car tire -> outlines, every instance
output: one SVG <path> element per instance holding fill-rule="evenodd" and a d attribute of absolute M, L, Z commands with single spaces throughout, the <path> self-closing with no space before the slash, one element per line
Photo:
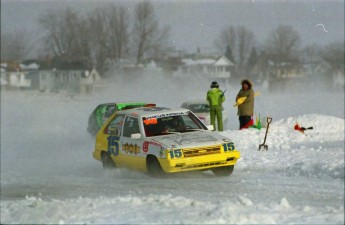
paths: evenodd
<path fill-rule="evenodd" d="M 104 169 L 107 169 L 116 167 L 114 162 L 110 156 L 107 152 L 103 152 L 101 156 L 101 161 Z"/>
<path fill-rule="evenodd" d="M 164 172 L 157 158 L 156 157 L 151 155 L 152 156 L 148 156 L 146 161 L 147 165 L 147 170 L 150 175 L 156 177 L 162 176 L 164 173 Z"/>
<path fill-rule="evenodd" d="M 219 177 L 224 176 L 230 176 L 232 173 L 234 169 L 234 165 L 230 165 L 232 166 L 219 167 L 212 169 L 212 171 L 215 175 Z"/>

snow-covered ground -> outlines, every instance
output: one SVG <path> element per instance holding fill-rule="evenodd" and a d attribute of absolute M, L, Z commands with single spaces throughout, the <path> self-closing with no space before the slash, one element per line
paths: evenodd
<path fill-rule="evenodd" d="M 147 101 L 166 106 L 179 107 L 182 102 L 188 100 L 203 99 L 209 86 L 209 82 L 182 82 L 176 78 L 166 82 L 155 78 L 154 82 L 132 82 L 125 85 L 121 82 L 109 84 L 91 96 L 68 97 L 59 95 L 30 92 L 1 91 L 1 224 L 15 223 L 74 224 L 78 223 L 89 224 L 145 224 L 149 223 L 168 224 L 267 224 L 275 223 L 324 224 L 344 224 L 344 92 L 311 92 L 272 93 L 263 91 L 256 99 L 255 110 L 261 117 L 270 116 L 274 119 L 270 125 L 267 139 L 268 151 L 258 151 L 259 145 L 264 141 L 265 129 L 238 130 L 238 121 L 233 103 L 240 86 L 235 84 L 227 87 L 225 108 L 229 119 L 227 130 L 221 133 L 232 139 L 242 154 L 231 177 L 217 178 L 210 172 L 197 172 L 180 174 L 163 179 L 156 179 L 139 172 L 122 169 L 104 171 L 100 163 L 92 158 L 94 139 L 86 131 L 88 115 L 98 103 L 113 101 Z M 305 127 L 313 126 L 314 130 L 308 130 L 303 134 L 293 129 L 296 122 Z"/>

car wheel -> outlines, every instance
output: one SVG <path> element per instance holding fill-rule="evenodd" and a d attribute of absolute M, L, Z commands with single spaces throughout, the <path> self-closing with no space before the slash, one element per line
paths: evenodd
<path fill-rule="evenodd" d="M 103 152 L 101 156 L 101 163 L 102 161 L 103 168 L 107 169 L 116 167 L 114 162 L 110 156 L 107 152 Z"/>
<path fill-rule="evenodd" d="M 219 167 L 212 169 L 213 173 L 217 176 L 230 176 L 232 173 L 234 169 L 234 165 L 230 165 L 232 166 Z"/>
<path fill-rule="evenodd" d="M 162 176 L 164 173 L 159 162 L 157 158 L 153 156 L 148 156 L 147 159 L 147 169 L 150 175 L 155 177 Z"/>

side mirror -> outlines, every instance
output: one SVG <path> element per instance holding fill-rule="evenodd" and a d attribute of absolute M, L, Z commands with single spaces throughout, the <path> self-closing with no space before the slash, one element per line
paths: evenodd
<path fill-rule="evenodd" d="M 141 138 L 141 134 L 139 133 L 133 133 L 135 134 L 131 134 L 131 139 L 140 139 Z"/>
<path fill-rule="evenodd" d="M 214 126 L 212 125 L 207 125 L 207 129 L 210 130 L 214 131 L 212 130 L 214 130 Z"/>

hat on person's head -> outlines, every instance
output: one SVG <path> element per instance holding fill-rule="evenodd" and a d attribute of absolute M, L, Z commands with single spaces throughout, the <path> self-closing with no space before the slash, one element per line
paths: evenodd
<path fill-rule="evenodd" d="M 246 84 L 248 85 L 249 89 L 251 89 L 253 85 L 251 81 L 247 79 L 245 79 L 241 81 L 241 85 Z"/>
<path fill-rule="evenodd" d="M 212 88 L 219 88 L 219 86 L 217 82 L 215 81 L 213 81 L 210 86 Z"/>

